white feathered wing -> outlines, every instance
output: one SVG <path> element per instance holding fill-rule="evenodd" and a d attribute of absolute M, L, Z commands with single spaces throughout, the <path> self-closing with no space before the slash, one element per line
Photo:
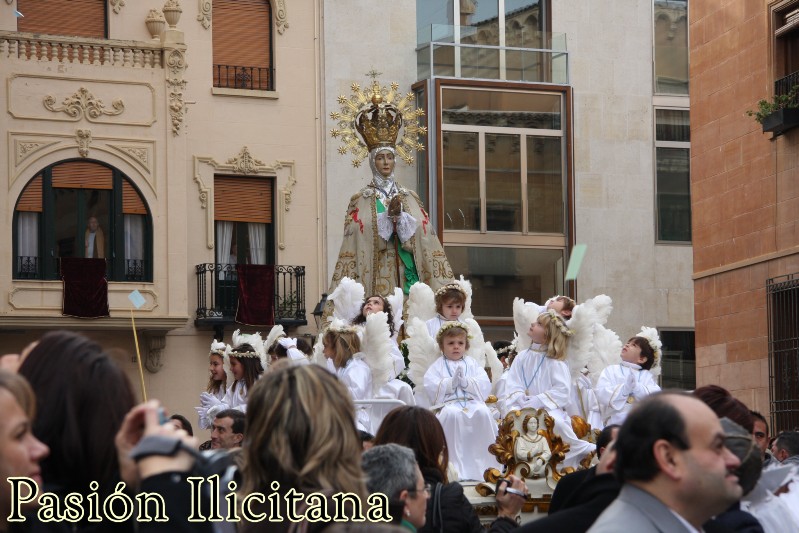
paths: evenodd
<path fill-rule="evenodd" d="M 513 309 L 514 325 L 518 340 L 516 349 L 517 353 L 521 353 L 531 346 L 532 341 L 529 335 L 530 326 L 537 320 L 538 316 L 537 308 L 530 306 L 525 306 L 524 300 L 520 298 L 515 298 L 513 302 Z"/>
<path fill-rule="evenodd" d="M 417 318 L 424 322 L 433 318 L 436 316 L 435 296 L 431 287 L 421 282 L 417 282 L 412 285 L 409 292 L 408 305 L 408 322 L 413 318 Z"/>
<path fill-rule="evenodd" d="M 430 335 L 427 329 L 425 322 L 418 318 L 410 318 L 405 330 L 409 336 L 404 342 L 408 348 L 409 364 L 407 375 L 418 390 L 424 390 L 424 376 L 430 365 L 439 357 L 440 351 L 436 342 Z"/>
<path fill-rule="evenodd" d="M 466 295 L 464 306 L 460 319 L 463 320 L 469 319 L 475 317 L 472 313 L 471 307 L 472 303 L 472 294 L 473 294 L 471 282 L 467 280 L 461 275 L 459 279 L 455 281 L 457 282 L 462 288 Z"/>
<path fill-rule="evenodd" d="M 391 356 L 391 340 L 387 318 L 387 314 L 383 312 L 369 314 L 366 319 L 363 342 L 361 348 L 364 360 L 371 369 L 373 394 L 377 394 L 380 388 L 390 380 L 393 374 L 393 360 Z"/>
<path fill-rule="evenodd" d="M 395 343 L 396 341 L 403 323 L 402 314 L 403 316 L 404 295 L 402 289 L 398 287 L 395 287 L 394 292 L 386 297 L 392 310 L 393 318 L 393 325 L 394 333 L 391 338 Z"/>
<path fill-rule="evenodd" d="M 334 291 L 328 296 L 328 300 L 333 300 L 333 317 L 341 320 L 349 324 L 358 316 L 365 297 L 365 290 L 362 284 L 347 277 L 343 277 Z"/>

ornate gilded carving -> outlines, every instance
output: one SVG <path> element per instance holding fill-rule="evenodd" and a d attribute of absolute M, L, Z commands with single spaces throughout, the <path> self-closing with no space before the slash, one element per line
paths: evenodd
<path fill-rule="evenodd" d="M 278 32 L 281 36 L 289 26 L 287 19 L 287 16 L 285 0 L 271 0 L 274 7 L 275 23 L 276 28 Z"/>
<path fill-rule="evenodd" d="M 227 164 L 231 165 L 235 173 L 242 174 L 257 174 L 264 165 L 262 161 L 256 159 L 250 154 L 247 146 L 244 146 L 240 153 L 235 157 L 227 159 Z"/>
<path fill-rule="evenodd" d="M 115 14 L 119 14 L 122 8 L 126 5 L 125 0 L 109 0 L 109 2 L 112 7 L 113 11 Z"/>
<path fill-rule="evenodd" d="M 183 97 L 183 91 L 186 87 L 187 81 L 176 78 L 168 78 L 167 82 L 169 97 L 169 110 L 170 114 L 172 131 L 173 135 L 177 136 L 180 132 L 181 127 L 183 123 L 186 106 Z"/>
<path fill-rule="evenodd" d="M 77 129 L 76 132 L 76 140 L 78 147 L 78 151 L 81 157 L 88 157 L 89 153 L 89 147 L 92 141 L 92 137 L 91 130 L 85 129 Z"/>
<path fill-rule="evenodd" d="M 564 459 L 570 448 L 554 430 L 554 419 L 543 409 L 529 409 L 511 411 L 499 424 L 499 433 L 495 443 L 489 446 L 489 450 L 501 464 L 506 465 L 506 472 L 514 474 L 524 479 L 550 478 L 555 482 L 567 472 L 558 470 L 558 466 Z M 499 469 L 487 469 L 484 475 L 485 481 L 495 484 L 500 475 Z"/>
<path fill-rule="evenodd" d="M 44 107 L 50 111 L 58 113 L 63 112 L 77 121 L 84 117 L 90 122 L 97 122 L 97 119 L 104 115 L 109 116 L 113 116 L 120 115 L 125 109 L 124 102 L 120 99 L 114 100 L 111 105 L 113 110 L 107 109 L 102 101 L 94 96 L 91 92 L 82 86 L 77 92 L 63 99 L 60 107 L 56 107 L 56 98 L 51 95 L 46 96 L 43 101 Z"/>
<path fill-rule="evenodd" d="M 198 0 L 198 12 L 197 19 L 202 25 L 204 29 L 208 29 L 210 27 L 211 23 L 212 1 L 208 0 Z"/>

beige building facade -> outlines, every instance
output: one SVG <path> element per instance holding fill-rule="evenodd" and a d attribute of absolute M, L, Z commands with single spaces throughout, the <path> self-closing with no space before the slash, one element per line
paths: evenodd
<path fill-rule="evenodd" d="M 269 328 L 235 325 L 236 263 L 276 265 L 271 297 L 276 319 L 293 335 L 316 332 L 311 312 L 327 279 L 320 266 L 324 245 L 321 176 L 321 18 L 317 2 L 141 1 L 100 0 L 35 2 L 16 0 L 0 4 L 0 101 L 5 102 L 0 124 L 4 146 L 0 152 L 0 165 L 5 169 L 0 204 L 0 228 L 7 242 L 0 263 L 0 336 L 5 352 L 17 351 L 49 329 L 79 330 L 112 350 L 135 384 L 139 382 L 128 294 L 138 289 L 145 303 L 132 313 L 136 321 L 148 395 L 162 400 L 169 410 L 195 419 L 193 408 L 207 382 L 208 351 L 213 335 L 223 333 L 227 343 L 233 329 L 265 330 Z M 92 320 L 62 316 L 63 289 L 58 269 L 64 258 L 84 258 L 83 232 L 92 217 L 99 221 L 107 264 L 109 317 Z"/>

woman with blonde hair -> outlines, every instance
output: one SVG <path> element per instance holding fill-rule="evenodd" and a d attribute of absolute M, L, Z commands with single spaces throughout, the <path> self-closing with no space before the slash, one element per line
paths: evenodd
<path fill-rule="evenodd" d="M 41 493 L 42 481 L 39 463 L 49 454 L 49 448 L 35 437 L 32 432 L 32 424 L 36 403 L 33 392 L 23 377 L 0 369 L 0 411 L 3 415 L 0 419 L 0 478 L 21 477 L 32 479 Z M 11 487 L 9 483 L 2 483 L 0 489 L 0 531 L 6 531 L 9 525 L 7 521 L 11 514 L 13 504 L 11 494 Z M 26 495 L 26 489 L 21 487 L 21 493 Z"/>
<path fill-rule="evenodd" d="M 246 416 L 247 435 L 244 445 L 244 465 L 242 469 L 243 493 L 279 493 L 281 505 L 285 502 L 283 496 L 292 489 L 302 494 L 321 493 L 329 500 L 334 493 L 349 493 L 355 495 L 364 505 L 360 512 L 366 513 L 366 491 L 363 472 L 360 465 L 361 445 L 355 426 L 353 405 L 346 388 L 335 376 L 317 365 L 285 366 L 265 375 L 250 391 Z M 280 511 L 285 520 L 281 524 L 264 520 L 263 525 L 248 523 L 242 524 L 242 531 L 278 531 L 289 528 L 290 522 L 285 519 L 288 510 L 284 508 Z M 270 512 L 268 502 L 256 510 L 257 505 L 252 505 L 254 512 Z M 297 513 L 302 513 L 307 506 L 304 500 L 296 505 Z M 333 516 L 334 502 L 328 501 L 328 513 Z"/>

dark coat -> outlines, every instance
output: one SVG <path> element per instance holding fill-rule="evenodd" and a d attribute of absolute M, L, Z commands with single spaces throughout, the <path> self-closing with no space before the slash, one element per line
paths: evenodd
<path fill-rule="evenodd" d="M 562 477 L 558 481 L 552 496 L 548 513 L 550 515 L 570 506 L 578 505 L 582 502 L 575 502 L 572 497 L 579 486 L 596 475 L 596 466 L 589 469 L 577 471 Z"/>
<path fill-rule="evenodd" d="M 612 473 L 593 476 L 578 486 L 569 499 L 571 503 L 583 502 L 576 505 L 572 505 L 548 516 L 524 525 L 518 529 L 518 533 L 548 533 L 552 532 L 565 533 L 583 533 L 587 531 L 603 511 L 614 501 L 620 490 L 620 485 Z M 561 479 L 558 483 L 560 483 L 574 473 Z"/>
<path fill-rule="evenodd" d="M 463 487 L 457 482 L 443 484 L 440 493 L 440 507 L 442 520 L 434 519 L 434 512 L 436 485 L 442 484 L 443 477 L 436 469 L 424 469 L 422 473 L 426 483 L 430 484 L 432 488 L 430 497 L 427 503 L 426 522 L 424 527 L 418 530 L 418 533 L 465 532 L 480 533 L 484 531 L 477 515 L 463 491 Z"/>

